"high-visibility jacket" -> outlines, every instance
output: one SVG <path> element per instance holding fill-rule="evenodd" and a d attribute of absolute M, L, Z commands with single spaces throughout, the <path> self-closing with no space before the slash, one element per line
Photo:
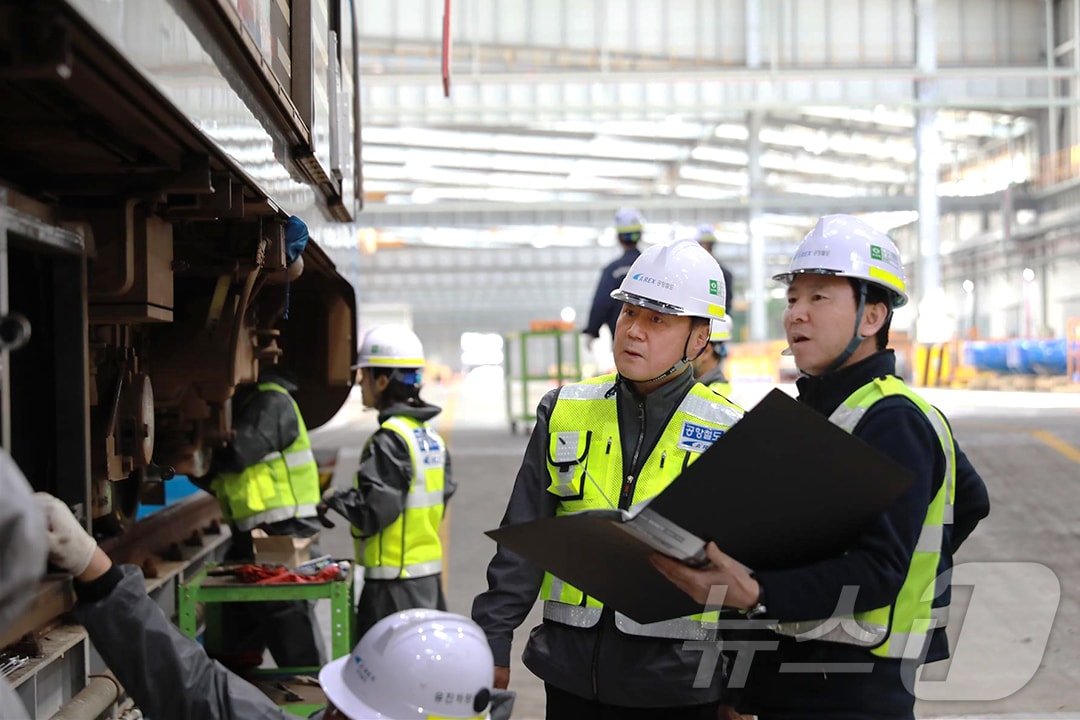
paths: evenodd
<path fill-rule="evenodd" d="M 392 416 L 382 423 L 381 427 L 396 433 L 405 441 L 411 457 L 413 473 L 403 512 L 388 526 L 373 536 L 363 539 L 356 528 L 352 527 L 357 559 L 364 567 L 365 578 L 381 580 L 418 578 L 438 574 L 442 568 L 442 545 L 438 530 L 444 514 L 445 442 L 428 424 L 407 416 Z"/>
<path fill-rule="evenodd" d="M 635 479 L 623 477 L 624 468 L 615 394 L 609 393 L 616 379 L 614 373 L 562 387 L 549 418 L 548 468 L 550 479 L 548 491 L 560 497 L 558 515 L 589 509 L 604 509 L 618 506 L 623 482 Z M 741 409 L 696 382 L 677 408 L 639 471 L 634 488 L 632 511 L 662 491 L 691 463 L 742 416 Z M 545 619 L 578 627 L 592 627 L 599 621 L 603 603 L 550 573 L 545 573 L 541 588 Z M 680 639 L 711 639 L 715 633 L 718 613 L 711 612 L 642 625 L 619 613 L 615 613 L 616 627 L 629 634 Z"/>
<path fill-rule="evenodd" d="M 726 397 L 730 396 L 732 392 L 732 387 L 731 383 L 725 380 L 726 381 L 718 381 L 710 383 L 706 386 L 710 389 Z"/>
<path fill-rule="evenodd" d="M 296 402 L 284 387 L 275 383 L 258 383 L 258 392 L 282 392 L 289 400 L 297 418 L 298 436 L 285 450 L 271 452 L 239 473 L 220 473 L 211 481 L 211 490 L 220 502 L 224 518 L 242 531 L 250 530 L 263 523 L 271 523 L 292 518 L 314 517 L 320 497 L 318 470 L 305 424 Z"/>
<path fill-rule="evenodd" d="M 948 616 L 948 605 L 936 603 L 948 585 L 948 575 L 939 573 L 945 526 L 952 523 L 956 478 L 955 444 L 948 425 L 940 413 L 896 377 L 887 376 L 875 379 L 854 392 L 830 416 L 829 420 L 850 433 L 875 403 L 887 397 L 900 395 L 908 398 L 925 414 L 938 437 L 945 457 L 945 476 L 937 492 L 928 505 L 921 532 L 913 553 L 905 580 L 895 600 L 885 607 L 818 620 L 781 623 L 773 629 L 780 633 L 806 639 L 824 640 L 867 647 L 877 656 L 888 658 L 921 658 L 935 628 L 945 626 Z M 854 603 L 854 595 L 841 599 L 841 605 Z"/>
<path fill-rule="evenodd" d="M 717 365 L 701 376 L 697 378 L 698 382 L 726 397 L 730 396 L 732 388 L 723 371 L 721 366 Z"/>

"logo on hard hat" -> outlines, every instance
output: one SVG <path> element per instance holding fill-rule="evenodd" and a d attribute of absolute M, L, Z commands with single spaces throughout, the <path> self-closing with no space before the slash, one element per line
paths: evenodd
<path fill-rule="evenodd" d="M 361 681 L 368 682 L 373 682 L 375 678 L 374 674 L 369 666 L 365 664 L 362 658 L 359 654 L 355 654 L 352 656 L 353 662 L 353 667 L 354 671 Z"/>
<path fill-rule="evenodd" d="M 709 293 L 712 295 L 718 295 L 719 293 L 718 281 L 715 279 L 710 279 L 709 284 Z"/>
<path fill-rule="evenodd" d="M 649 276 L 639 272 L 633 275 L 631 279 L 647 284 L 660 286 L 666 289 L 674 289 L 674 284 Z"/>
<path fill-rule="evenodd" d="M 899 257 L 891 251 L 878 245 L 870 245 L 870 253 L 871 259 L 888 263 L 895 266 L 899 266 L 900 262 Z"/>

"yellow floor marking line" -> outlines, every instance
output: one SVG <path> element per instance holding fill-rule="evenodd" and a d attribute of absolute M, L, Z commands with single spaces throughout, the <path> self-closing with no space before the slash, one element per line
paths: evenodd
<path fill-rule="evenodd" d="M 1080 449 L 1047 431 L 1037 430 L 1029 433 L 1038 440 L 1074 462 L 1080 465 Z"/>
<path fill-rule="evenodd" d="M 449 448 L 453 428 L 454 416 L 461 385 L 458 381 L 448 395 L 443 409 L 439 432 Z M 444 515 L 439 530 L 440 539 L 443 551 L 441 580 L 444 594 L 448 595 L 449 556 L 450 530 L 450 505 L 446 504 L 444 508 Z"/>

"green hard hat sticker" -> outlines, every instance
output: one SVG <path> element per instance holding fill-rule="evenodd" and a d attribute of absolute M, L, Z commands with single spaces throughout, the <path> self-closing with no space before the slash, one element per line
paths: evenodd
<path fill-rule="evenodd" d="M 872 259 L 880 261 L 883 260 L 883 255 L 882 248 L 877 245 L 870 245 L 870 255 Z"/>
<path fill-rule="evenodd" d="M 710 287 L 709 291 L 711 295 L 718 295 L 718 281 L 715 279 L 710 279 L 709 283 Z"/>

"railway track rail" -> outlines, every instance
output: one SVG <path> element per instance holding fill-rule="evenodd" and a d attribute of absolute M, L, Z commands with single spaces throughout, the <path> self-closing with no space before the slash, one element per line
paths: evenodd
<path fill-rule="evenodd" d="M 5 679 L 13 684 L 27 706 L 38 710 L 37 717 L 47 717 L 64 707 L 66 717 L 97 717 L 76 708 L 68 700 L 87 686 L 90 677 L 107 671 L 91 647 L 84 628 L 69 622 L 65 616 L 74 608 L 75 598 L 71 576 L 51 573 L 29 592 L 34 594 L 33 608 L 18 624 L 19 641 L 4 649 L 0 659 Z M 183 499 L 137 522 L 124 535 L 102 541 L 101 546 L 115 562 L 136 564 L 142 568 L 148 592 L 169 616 L 176 616 L 177 587 L 210 560 L 221 560 L 229 535 L 228 527 L 221 523 L 219 506 L 212 496 L 200 493 Z M 104 702 L 97 714 L 119 699 L 119 687 L 115 693 L 94 693 L 93 709 Z"/>

